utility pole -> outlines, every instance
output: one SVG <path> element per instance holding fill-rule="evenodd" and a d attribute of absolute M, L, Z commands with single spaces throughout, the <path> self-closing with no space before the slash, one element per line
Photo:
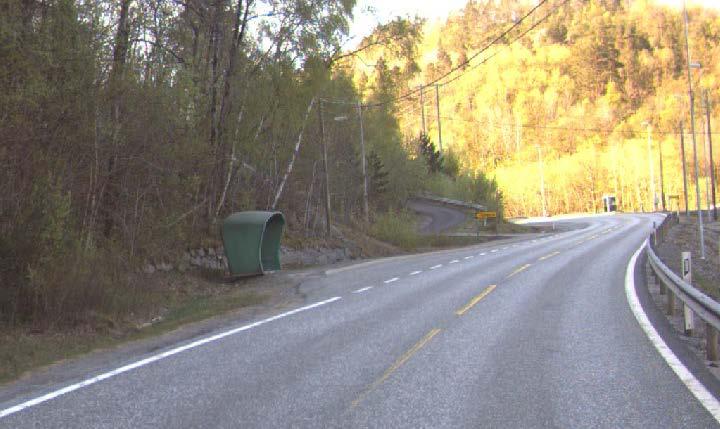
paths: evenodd
<path fill-rule="evenodd" d="M 419 88 L 420 92 L 421 116 L 422 120 L 422 133 L 426 135 L 426 121 L 425 117 L 424 100 L 424 86 L 422 85 L 421 84 Z"/>
<path fill-rule="evenodd" d="M 439 151 L 441 154 L 443 150 L 442 147 L 442 142 L 441 119 L 440 111 L 439 90 L 439 84 L 435 84 L 436 100 L 436 108 L 438 128 L 438 135 Z"/>
<path fill-rule="evenodd" d="M 647 128 L 647 136 L 648 158 L 649 169 L 650 179 L 650 183 L 651 205 L 653 207 L 653 211 L 657 211 L 657 202 L 655 184 L 654 172 L 654 168 L 652 160 L 652 146 L 651 127 L 650 122 L 646 121 L 643 123 Z"/>
<path fill-rule="evenodd" d="M 711 208 L 710 189 L 710 185 L 709 181 L 710 175 L 708 159 L 709 159 L 708 152 L 708 144 L 707 125 L 705 117 L 703 117 L 703 150 L 704 148 L 703 156 L 705 167 L 705 171 L 706 175 L 705 180 L 705 193 L 707 209 L 708 213 L 707 215 L 707 219 L 711 218 L 710 217 Z"/>
<path fill-rule="evenodd" d="M 692 86 L 691 71 L 691 63 L 689 47 L 688 24 L 688 16 L 685 1 L 683 1 L 684 28 L 686 43 L 686 51 L 688 86 L 688 90 L 690 106 L 691 120 L 691 133 L 692 137 L 695 167 L 694 166 L 696 185 L 696 201 L 698 221 L 700 247 L 701 249 L 701 259 L 705 259 L 704 231 L 702 213 L 700 203 L 700 195 L 698 175 L 698 164 L 695 132 L 694 111 L 694 95 Z M 698 68 L 701 65 L 697 64 Z"/>
<path fill-rule="evenodd" d="M 659 161 L 660 177 L 661 197 L 661 201 L 662 211 L 665 212 L 666 210 L 666 206 L 664 188 L 663 162 L 662 145 L 662 140 L 658 141 L 659 155 Z"/>
<path fill-rule="evenodd" d="M 689 217 L 689 208 L 688 197 L 687 182 L 686 163 L 684 141 L 684 132 L 682 122 L 681 120 L 679 123 L 680 140 L 681 146 L 681 156 L 683 176 L 684 195 L 685 209 L 685 216 L 687 220 Z"/>
<path fill-rule="evenodd" d="M 711 126 L 711 109 L 708 91 L 706 89 L 705 93 L 706 115 L 708 144 L 709 150 L 710 171 L 711 185 L 711 192 L 713 212 L 713 218 L 716 222 L 718 220 L 718 216 L 716 204 L 716 184 L 715 169 L 713 157 L 712 137 Z"/>
<path fill-rule="evenodd" d="M 359 99 L 357 105 L 358 111 L 360 130 L 360 137 L 362 165 L 363 183 L 363 210 L 364 218 L 366 225 L 369 224 L 369 215 L 368 192 L 367 176 L 366 167 L 366 158 L 364 138 L 363 118 L 362 113 L 362 105 Z"/>
<path fill-rule="evenodd" d="M 543 217 L 547 217 L 547 212 L 545 196 L 544 175 L 543 162 L 541 149 L 539 145 L 536 146 L 538 153 L 539 166 L 540 174 L 540 191 L 541 195 L 542 213 Z"/>
<path fill-rule="evenodd" d="M 318 107 L 321 138 L 321 142 L 323 151 L 323 167 L 325 179 L 325 198 L 326 226 L 326 235 L 330 236 L 331 230 L 331 212 L 330 199 L 329 178 L 327 152 L 327 146 L 324 128 L 323 105 L 323 100 L 320 98 Z"/>

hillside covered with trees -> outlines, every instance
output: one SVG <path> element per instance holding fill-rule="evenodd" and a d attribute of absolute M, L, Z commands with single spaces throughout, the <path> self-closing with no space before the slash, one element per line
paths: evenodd
<path fill-rule="evenodd" d="M 398 70 L 412 69 L 404 89 L 413 94 L 398 101 L 398 115 L 404 135 L 409 142 L 422 133 L 423 107 L 427 134 L 438 141 L 435 83 L 438 87 L 443 148 L 457 160 L 461 172 L 484 173 L 496 179 L 502 192 L 506 216 L 542 215 L 544 198 L 548 214 L 600 210 L 602 194 L 616 194 L 624 211 L 651 210 L 651 176 L 660 199 L 660 149 L 663 157 L 664 194 L 678 196 L 684 209 L 679 125 L 683 122 L 691 207 L 695 201 L 686 53 L 682 10 L 660 7 L 651 0 L 571 0 L 563 2 L 531 2 L 519 0 L 496 1 L 472 1 L 442 24 L 429 25 L 411 66 L 397 62 Z M 691 70 L 695 99 L 695 122 L 703 205 L 705 201 L 709 164 L 705 146 L 706 95 L 709 102 L 712 129 L 719 129 L 720 79 L 720 17 L 716 10 L 689 8 L 689 45 L 692 62 L 699 62 L 703 68 Z M 362 83 L 370 76 L 364 63 L 374 63 L 387 57 L 381 48 L 356 66 L 356 79 Z M 648 160 L 648 129 L 652 143 L 652 168 Z M 713 132 L 713 144 L 717 146 L 720 137 Z M 427 84 L 422 98 L 417 88 Z M 545 192 L 541 195 L 541 171 Z"/>
<path fill-rule="evenodd" d="M 683 195 L 679 125 L 683 121 L 689 185 L 694 190 L 685 40 L 682 10 L 656 6 L 653 1 L 591 1 L 572 1 L 555 9 L 558 3 L 543 5 L 528 18 L 529 22 L 508 35 L 506 43 L 498 43 L 473 60 L 443 81 L 440 90 L 443 142 L 457 156 L 464 171 L 484 171 L 497 178 L 508 216 L 542 214 L 541 169 L 543 174 L 547 212 L 552 213 L 599 210 L 603 193 L 616 194 L 625 211 L 649 210 L 652 206 L 647 137 L 652 139 L 652 166 L 656 192 L 660 199 L 660 163 L 658 151 L 662 150 L 665 195 Z M 429 82 L 460 64 L 487 45 L 489 35 L 496 35 L 511 19 L 523 16 L 531 7 L 520 1 L 472 2 L 442 25 L 431 30 L 419 49 L 420 75 L 416 82 Z M 709 98 L 712 125 L 718 130 L 720 95 L 720 16 L 713 10 L 689 9 L 689 35 L 691 60 L 700 62 L 702 69 L 692 71 L 700 176 L 703 204 L 709 164 L 705 148 L 705 96 Z M 420 102 L 407 103 L 402 120 L 405 131 L 418 130 Z M 437 133 L 433 102 L 425 98 L 431 136 Z M 533 24 L 538 26 L 524 37 L 516 36 Z M 692 206 L 695 192 L 689 192 Z M 712 135 L 716 145 L 720 136 Z"/>

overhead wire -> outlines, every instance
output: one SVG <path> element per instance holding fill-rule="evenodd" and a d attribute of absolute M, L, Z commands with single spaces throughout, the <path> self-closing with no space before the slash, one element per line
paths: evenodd
<path fill-rule="evenodd" d="M 571 0 L 565 0 L 554 7 L 544 16 L 519 35 L 511 42 L 503 46 L 484 59 L 480 62 L 465 68 L 462 73 L 457 75 L 451 79 L 440 84 L 440 85 L 444 86 L 454 82 L 469 72 L 486 63 L 500 52 L 502 48 L 505 48 L 511 46 L 545 21 L 557 11 L 561 7 L 567 4 Z"/>
<path fill-rule="evenodd" d="M 473 60 L 486 51 L 509 34 L 518 27 L 531 15 L 550 0 L 540 0 L 538 3 L 519 19 L 513 23 L 510 27 L 494 38 L 485 46 L 462 62 L 454 66 L 448 71 L 441 76 L 434 79 L 430 82 L 422 85 L 401 95 L 394 97 L 389 100 L 381 102 L 368 104 L 364 106 L 368 108 L 377 107 L 381 107 L 390 103 L 402 100 L 418 93 L 422 89 L 430 88 L 456 71 L 461 69 L 468 65 Z M 567 3 L 570 0 L 565 0 L 563 4 Z"/>
<path fill-rule="evenodd" d="M 525 129 L 548 129 L 562 131 L 592 132 L 596 133 L 611 134 L 615 133 L 633 135 L 644 135 L 645 130 L 626 129 L 592 128 L 574 127 L 568 127 L 548 125 L 532 124 L 502 123 L 493 123 L 489 121 L 485 122 L 477 120 L 465 119 L 455 117 L 441 116 L 441 119 L 452 122 L 457 122 L 472 123 L 484 126 L 492 126 L 496 128 L 510 128 L 518 126 Z M 657 135 L 679 135 L 679 131 L 675 130 L 669 130 L 653 129 L 653 133 Z M 412 116 L 419 116 L 419 113 L 411 113 Z M 712 135 L 720 134 L 720 132 L 713 132 Z M 683 134 L 690 134 L 687 131 Z"/>

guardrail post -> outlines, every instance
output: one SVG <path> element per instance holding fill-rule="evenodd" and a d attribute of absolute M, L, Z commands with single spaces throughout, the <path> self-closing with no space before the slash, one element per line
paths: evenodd
<path fill-rule="evenodd" d="M 706 358 L 711 361 L 718 361 L 718 332 L 711 324 L 706 322 L 705 331 L 706 329 Z"/>
<path fill-rule="evenodd" d="M 692 283 L 691 260 L 691 252 L 682 252 L 681 257 L 681 270 L 682 276 L 685 281 L 690 284 Z M 684 326 L 686 335 L 692 335 L 694 327 L 694 316 L 692 311 L 685 302 L 683 304 Z"/>
<path fill-rule="evenodd" d="M 673 292 L 669 291 L 667 298 L 667 307 L 666 311 L 667 315 L 672 316 L 674 316 L 675 312 L 675 296 Z"/>
<path fill-rule="evenodd" d="M 665 284 L 653 270 L 653 275 L 657 281 L 659 286 L 659 291 L 660 295 L 666 295 L 667 291 L 667 288 Z"/>
<path fill-rule="evenodd" d="M 653 221 L 653 245 L 656 246 L 657 246 L 658 242 L 657 237 L 657 231 L 656 222 Z"/>

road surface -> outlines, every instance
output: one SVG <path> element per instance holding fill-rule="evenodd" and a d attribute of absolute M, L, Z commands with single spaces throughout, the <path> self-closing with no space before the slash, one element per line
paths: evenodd
<path fill-rule="evenodd" d="M 420 233 L 425 234 L 437 234 L 460 225 L 464 223 L 467 217 L 466 212 L 456 209 L 438 204 L 429 203 L 423 200 L 416 199 L 412 199 L 407 202 L 407 207 L 419 214 L 422 219 L 419 229 Z"/>
<path fill-rule="evenodd" d="M 229 326 L 200 338 L 117 363 L 103 371 L 45 386 L 0 404 L 0 427 L 26 428 L 255 427 L 407 427 L 550 427 L 695 428 L 718 427 L 715 418 L 695 397 L 655 349 L 631 312 L 625 293 L 626 267 L 658 216 L 620 215 L 585 219 L 588 227 L 530 240 L 486 244 L 445 251 L 379 260 L 337 269 L 307 279 L 300 287 L 307 303 L 289 311 L 283 310 L 238 326 Z M 678 355 L 714 393 L 716 387 L 691 356 L 679 348 Z M 661 328 L 670 347 L 683 347 Z M 662 324 L 650 308 L 646 308 L 650 319 Z M 637 269 L 638 282 L 645 269 Z M 647 299 L 638 285 L 641 301 Z"/>

